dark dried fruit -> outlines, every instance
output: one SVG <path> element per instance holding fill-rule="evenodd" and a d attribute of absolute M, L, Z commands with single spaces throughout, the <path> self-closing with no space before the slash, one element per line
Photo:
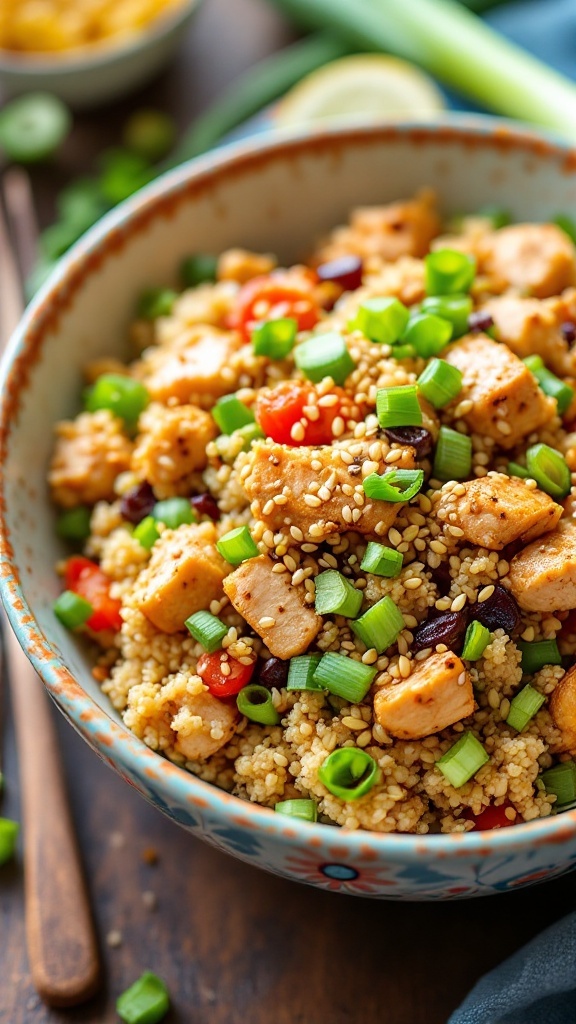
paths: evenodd
<path fill-rule="evenodd" d="M 153 508 L 156 503 L 156 498 L 150 485 L 146 480 L 144 482 L 134 487 L 128 491 L 122 496 L 120 504 L 120 509 L 122 517 L 131 523 L 137 525 L 145 518 L 151 514 Z"/>
<path fill-rule="evenodd" d="M 390 428 L 386 428 L 384 432 L 390 442 L 404 445 L 411 446 L 415 449 L 417 456 L 421 459 L 427 456 L 432 451 L 433 445 L 433 439 L 431 433 L 423 428 L 411 426 L 406 427 Z"/>
<path fill-rule="evenodd" d="M 468 325 L 469 331 L 474 333 L 487 332 L 494 327 L 494 321 L 492 316 L 487 312 L 480 310 L 471 312 L 468 319 Z"/>
<path fill-rule="evenodd" d="M 220 517 L 220 512 L 217 503 L 210 493 L 207 492 L 203 494 L 196 495 L 191 498 L 191 504 L 193 508 L 198 515 L 203 515 L 207 516 L 213 520 L 218 521 Z"/>
<path fill-rule="evenodd" d="M 560 329 L 562 335 L 565 341 L 569 344 L 573 344 L 576 339 L 576 325 L 571 322 L 565 322 L 561 324 Z"/>
<path fill-rule="evenodd" d="M 452 578 L 450 572 L 450 566 L 449 561 L 445 560 L 440 562 L 439 566 L 430 570 L 431 572 L 432 579 L 442 597 L 448 594 L 452 583 Z"/>
<path fill-rule="evenodd" d="M 262 685 L 270 688 L 274 687 L 279 689 L 285 686 L 288 678 L 289 662 L 276 657 L 271 657 L 265 662 L 260 670 L 258 678 L 258 682 Z"/>
<path fill-rule="evenodd" d="M 319 265 L 316 269 L 319 280 L 332 282 L 340 286 L 346 291 L 355 290 L 361 286 L 363 275 L 363 264 L 360 257 L 353 255 L 346 255 Z"/>
<path fill-rule="evenodd" d="M 461 652 L 468 623 L 468 614 L 467 609 L 456 612 L 449 612 L 440 614 L 433 618 L 429 618 L 413 631 L 413 637 L 412 650 L 416 652 L 428 648 L 434 649 L 437 644 L 445 644 L 447 648 L 457 654 Z"/>
<path fill-rule="evenodd" d="M 485 601 L 472 606 L 470 613 L 471 618 L 480 622 L 492 632 L 499 628 L 503 629 L 506 634 L 510 636 L 519 625 L 521 616 L 515 599 L 502 585 L 496 585 L 493 594 Z"/>

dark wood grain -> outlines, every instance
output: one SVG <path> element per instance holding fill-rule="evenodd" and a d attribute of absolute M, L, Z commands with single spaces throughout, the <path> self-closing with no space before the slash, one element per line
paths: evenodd
<path fill-rule="evenodd" d="M 450 904 L 401 904 L 371 901 L 322 892 L 270 877 L 201 844 L 155 811 L 99 761 L 58 715 L 57 726 L 106 965 L 105 981 L 100 995 L 81 1009 L 58 1012 L 44 1008 L 33 990 L 26 961 L 20 860 L 0 875 L 0 1024 L 112 1024 L 117 1021 L 114 998 L 145 969 L 153 969 L 168 982 L 173 1001 L 169 1024 L 443 1024 L 477 978 L 575 905 L 576 875 L 508 895 Z M 77 118 L 74 134 L 57 164 L 34 175 L 34 187 L 43 223 L 52 216 L 56 188 L 91 165 L 98 151 L 119 141 L 122 122 L 130 110 L 149 104 L 174 112 L 181 126 L 245 67 L 291 38 L 290 31 L 262 0 L 206 0 L 179 57 L 170 70 L 136 98 L 104 111 Z M 8 729 L 6 751 L 7 795 L 1 813 L 19 814 L 13 733 Z M 113 931 L 121 934 L 121 944 L 113 949 L 106 941 Z M 148 863 L 151 850 L 156 852 L 157 864 Z"/>

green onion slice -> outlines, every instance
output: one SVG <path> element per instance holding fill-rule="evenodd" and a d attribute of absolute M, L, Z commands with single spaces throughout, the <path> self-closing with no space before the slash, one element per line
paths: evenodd
<path fill-rule="evenodd" d="M 556 639 L 547 640 L 530 642 L 517 641 L 517 645 L 522 654 L 521 668 L 524 674 L 533 675 L 546 665 L 560 665 L 562 660 Z"/>
<path fill-rule="evenodd" d="M 433 469 L 433 477 L 441 481 L 452 480 L 464 480 L 470 475 L 472 463 L 472 442 L 470 437 L 445 426 L 441 426 L 436 447 Z"/>
<path fill-rule="evenodd" d="M 390 354 L 391 357 L 399 361 L 405 359 L 412 359 L 416 357 L 417 353 L 413 345 L 409 344 L 397 344 L 392 347 Z"/>
<path fill-rule="evenodd" d="M 315 579 L 315 609 L 318 615 L 337 614 L 349 618 L 355 618 L 359 611 L 363 600 L 362 592 L 354 587 L 338 570 L 328 569 L 318 575 Z"/>
<path fill-rule="evenodd" d="M 509 462 L 507 468 L 508 475 L 524 479 L 528 478 L 530 475 L 527 469 L 521 465 L 515 462 Z"/>
<path fill-rule="evenodd" d="M 359 748 L 345 747 L 333 751 L 326 759 L 318 771 L 318 777 L 330 793 L 346 801 L 356 800 L 368 793 L 380 777 L 380 770 L 375 760 L 365 751 Z"/>
<path fill-rule="evenodd" d="M 505 723 L 521 733 L 528 723 L 537 713 L 545 701 L 545 696 L 528 684 L 511 700 L 510 710 Z"/>
<path fill-rule="evenodd" d="M 128 1024 L 158 1024 L 168 1012 L 169 1006 L 169 997 L 166 985 L 159 977 L 151 972 L 145 972 L 132 986 L 119 996 L 116 1003 L 116 1010 L 121 1019 Z"/>
<path fill-rule="evenodd" d="M 421 408 L 418 399 L 416 384 L 410 384 L 379 389 L 377 393 L 377 414 L 379 424 L 382 428 L 408 426 L 420 426 L 423 421 Z"/>
<path fill-rule="evenodd" d="M 174 304 L 178 296 L 174 290 L 166 288 L 149 288 L 142 293 L 137 304 L 137 316 L 143 319 L 152 320 L 162 316 L 168 316 L 171 314 Z"/>
<path fill-rule="evenodd" d="M 252 343 L 255 354 L 266 356 L 273 360 L 283 360 L 293 349 L 297 333 L 298 325 L 296 320 L 292 318 L 281 318 L 281 319 L 266 321 L 258 325 L 252 332 Z"/>
<path fill-rule="evenodd" d="M 529 474 L 537 483 L 540 488 L 555 499 L 564 499 L 570 491 L 571 485 L 571 475 L 569 467 L 560 452 L 545 444 L 541 443 L 529 448 L 526 453 L 526 463 Z"/>
<path fill-rule="evenodd" d="M 322 657 L 314 674 L 314 682 L 321 688 L 354 704 L 362 701 L 368 691 L 377 672 L 376 668 L 355 660 L 347 656 L 338 654 L 334 652 L 327 652 Z"/>
<path fill-rule="evenodd" d="M 493 229 L 496 230 L 507 226 L 511 224 L 512 220 L 510 212 L 495 206 L 488 205 L 483 207 L 478 211 L 478 215 L 481 217 L 489 220 Z"/>
<path fill-rule="evenodd" d="M 461 656 L 463 660 L 474 661 L 479 659 L 483 654 L 490 641 L 490 630 L 477 620 L 473 620 L 469 625 L 466 631 L 464 644 Z"/>
<path fill-rule="evenodd" d="M 313 822 L 317 822 L 317 805 L 315 801 L 311 799 L 300 798 L 283 801 L 277 803 L 274 808 L 275 812 L 283 814 L 287 816 Z"/>
<path fill-rule="evenodd" d="M 449 320 L 430 313 L 420 312 L 411 317 L 402 337 L 403 342 L 412 346 L 417 354 L 424 358 L 430 358 L 438 355 L 452 339 L 453 325 Z"/>
<path fill-rule="evenodd" d="M 219 552 L 226 561 L 233 565 L 238 565 L 246 560 L 257 556 L 259 553 L 257 546 L 253 539 L 247 526 L 244 526 L 236 528 L 228 532 L 218 540 L 216 546 Z"/>
<path fill-rule="evenodd" d="M 359 307 L 355 317 L 348 324 L 349 330 L 359 330 L 370 340 L 377 343 L 384 343 L 392 345 L 401 337 L 407 325 L 409 318 L 409 310 L 395 297 L 375 297 L 364 301 Z"/>
<path fill-rule="evenodd" d="M 19 829 L 19 824 L 15 821 L 5 818 L 0 818 L 0 866 L 8 862 L 14 855 Z"/>
<path fill-rule="evenodd" d="M 297 656 L 290 659 L 287 684 L 287 689 L 292 691 L 297 690 L 306 690 L 319 691 L 323 689 L 321 685 L 315 681 L 314 676 L 322 657 L 318 652 L 313 654 Z"/>
<path fill-rule="evenodd" d="M 361 569 L 375 575 L 391 578 L 398 576 L 401 571 L 403 564 L 403 554 L 392 548 L 385 546 L 378 542 L 369 541 L 366 548 L 364 556 L 361 563 Z"/>
<path fill-rule="evenodd" d="M 87 389 L 85 396 L 85 408 L 90 412 L 107 409 L 131 427 L 135 426 L 140 415 L 149 403 L 150 397 L 146 388 L 140 382 L 129 376 L 117 374 L 103 374 L 96 381 L 93 386 Z"/>
<path fill-rule="evenodd" d="M 265 725 L 277 725 L 280 721 L 280 716 L 275 709 L 271 693 L 267 688 L 258 684 L 249 684 L 238 693 L 236 702 L 239 712 L 250 720 Z"/>
<path fill-rule="evenodd" d="M 459 788 L 472 778 L 476 773 L 489 759 L 489 755 L 476 737 L 468 730 L 441 758 L 436 761 L 435 765 L 442 773 L 454 788 Z"/>
<path fill-rule="evenodd" d="M 571 761 L 563 762 L 543 772 L 540 777 L 545 787 L 547 793 L 554 794 L 557 798 L 555 807 L 559 808 L 572 803 L 576 800 L 576 761 Z"/>
<path fill-rule="evenodd" d="M 371 498 L 392 502 L 405 502 L 410 500 L 421 490 L 424 480 L 424 470 L 392 469 L 382 475 L 374 473 L 368 475 L 363 482 L 363 488 L 366 495 Z"/>
<path fill-rule="evenodd" d="M 365 645 L 369 649 L 375 649 L 380 654 L 393 644 L 404 627 L 404 617 L 390 596 L 386 596 L 369 608 L 359 619 L 350 623 L 352 630 Z"/>
<path fill-rule="evenodd" d="M 72 630 L 84 625 L 94 612 L 93 606 L 89 602 L 79 595 L 69 590 L 65 590 L 58 597 L 53 605 L 54 614 L 65 627 Z"/>
<path fill-rule="evenodd" d="M 522 360 L 536 378 L 542 391 L 547 395 L 554 398 L 557 403 L 558 412 L 560 416 L 564 415 L 572 403 L 574 396 L 574 389 L 555 375 L 545 367 L 544 363 L 541 357 L 536 355 L 532 355 Z"/>
<path fill-rule="evenodd" d="M 197 517 L 192 507 L 189 499 L 181 497 L 173 497 L 158 502 L 154 505 L 151 515 L 154 520 L 162 522 L 167 527 L 171 529 L 177 529 L 180 525 L 193 523 L 197 521 Z"/>
<path fill-rule="evenodd" d="M 462 372 L 456 367 L 439 358 L 435 358 L 430 361 L 421 374 L 417 382 L 419 390 L 430 403 L 437 409 L 443 408 L 456 398 L 462 387 Z"/>
<path fill-rule="evenodd" d="M 442 249 L 428 254 L 425 258 L 425 288 L 428 296 L 449 295 L 468 292 L 474 280 L 476 269 L 476 260 L 470 255 L 456 250 Z"/>
<path fill-rule="evenodd" d="M 64 511 L 63 511 L 58 518 L 56 529 L 58 536 L 65 540 L 74 542 L 81 542 L 87 539 L 90 535 L 90 529 L 91 509 L 85 506 L 78 506 Z"/>
<path fill-rule="evenodd" d="M 183 260 L 180 266 L 180 275 L 182 282 L 185 287 L 195 287 L 203 283 L 210 283 L 216 281 L 218 259 L 214 256 L 206 254 L 196 254 L 188 257 Z"/>
<path fill-rule="evenodd" d="M 432 314 L 450 322 L 452 326 L 452 341 L 467 333 L 469 320 L 473 307 L 471 296 L 464 294 L 456 294 L 443 296 L 439 295 L 430 296 L 424 299 L 420 307 L 422 312 Z"/>
<path fill-rule="evenodd" d="M 221 641 L 228 632 L 228 628 L 219 618 L 204 609 L 193 614 L 185 621 L 185 625 L 191 634 L 204 648 L 207 652 L 212 653 L 221 648 Z"/>
<path fill-rule="evenodd" d="M 213 417 L 223 434 L 231 434 L 238 429 L 248 425 L 254 424 L 255 420 L 254 414 L 250 409 L 233 394 L 220 398 L 213 407 L 211 411 Z"/>
<path fill-rule="evenodd" d="M 296 365 L 310 381 L 317 383 L 330 376 L 336 384 L 343 384 L 356 365 L 349 352 L 342 334 L 332 332 L 321 335 L 317 335 L 302 343 L 294 348 L 294 357 Z"/>
<path fill-rule="evenodd" d="M 159 538 L 160 534 L 156 525 L 156 519 L 151 515 L 146 517 L 135 527 L 132 535 L 146 550 L 150 550 Z"/>
<path fill-rule="evenodd" d="M 70 111 L 60 99 L 48 92 L 37 91 L 6 102 L 0 114 L 0 147 L 8 159 L 20 163 L 34 163 L 45 159 L 58 149 L 70 130 L 72 122 Z"/>
<path fill-rule="evenodd" d="M 553 223 L 564 231 L 576 246 L 576 222 L 571 218 L 563 214 L 557 214 L 553 220 Z"/>

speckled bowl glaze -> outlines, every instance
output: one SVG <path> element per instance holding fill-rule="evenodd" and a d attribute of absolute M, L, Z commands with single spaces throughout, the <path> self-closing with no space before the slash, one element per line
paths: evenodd
<path fill-rule="evenodd" d="M 284 262 L 299 258 L 315 238 L 343 219 L 354 205 L 384 202 L 411 194 L 424 184 L 436 188 L 444 212 L 474 211 L 488 202 L 509 209 L 515 218 L 544 220 L 561 211 L 576 215 L 576 151 L 488 120 L 358 128 L 257 141 L 221 151 L 169 174 L 111 214 L 67 255 L 24 317 L 3 364 L 0 433 L 0 563 L 2 595 L 18 637 L 59 708 L 95 751 L 147 799 L 193 834 L 263 869 L 329 890 L 388 899 L 434 900 L 494 893 L 560 875 L 576 865 L 576 811 L 494 832 L 441 836 L 390 835 L 346 830 L 288 819 L 211 787 L 150 750 L 125 728 L 94 681 L 84 646 L 57 623 L 50 609 L 59 589 L 53 563 L 66 553 L 56 539 L 45 479 L 52 442 L 52 424 L 78 410 L 82 365 L 89 359 L 120 352 L 138 291 L 150 284 L 171 284 L 181 257 L 194 251 L 218 252 L 230 245 L 277 251 Z"/>

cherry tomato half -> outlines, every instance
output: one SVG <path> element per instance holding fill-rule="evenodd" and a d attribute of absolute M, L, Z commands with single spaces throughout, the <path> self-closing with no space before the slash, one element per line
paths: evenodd
<path fill-rule="evenodd" d="M 122 625 L 122 619 L 120 613 L 121 601 L 110 596 L 110 590 L 111 580 L 102 571 L 96 563 L 82 556 L 73 556 L 66 562 L 65 578 L 66 588 L 81 596 L 93 606 L 93 613 L 86 623 L 88 627 L 96 632 L 107 630 L 119 631 Z"/>
<path fill-rule="evenodd" d="M 332 425 L 337 416 L 350 418 L 352 406 L 344 390 L 338 387 L 333 388 L 331 394 L 336 394 L 338 400 L 331 406 L 317 406 L 319 414 L 318 420 L 307 420 L 302 440 L 294 440 L 291 433 L 293 426 L 302 419 L 307 419 L 303 409 L 310 403 L 310 396 L 314 391 L 313 386 L 300 381 L 285 381 L 272 389 L 259 395 L 256 404 L 255 413 L 257 421 L 266 435 L 278 443 L 295 446 L 305 445 L 318 446 L 330 444 L 333 440 Z"/>
<path fill-rule="evenodd" d="M 506 811 L 513 806 L 506 800 L 502 805 L 490 805 L 477 815 L 467 812 L 464 816 L 475 823 L 472 831 L 492 830 L 516 825 L 519 817 L 517 813 L 515 818 L 511 820 L 507 815 Z"/>
<path fill-rule="evenodd" d="M 230 668 L 230 675 L 224 675 L 221 669 L 222 661 L 222 650 L 211 653 L 205 653 L 200 656 L 197 665 L 197 672 L 204 682 L 212 695 L 218 698 L 223 698 L 236 695 L 243 687 L 247 685 L 254 671 L 255 662 L 251 665 L 244 665 L 236 659 L 228 657 L 227 662 Z"/>
<path fill-rule="evenodd" d="M 316 278 L 313 272 L 304 269 L 256 277 L 250 280 L 240 289 L 227 324 L 241 333 L 246 342 L 250 342 L 252 332 L 259 323 L 282 318 L 294 318 L 297 322 L 299 331 L 312 329 L 319 320 L 319 308 L 312 290 L 316 282 Z"/>

